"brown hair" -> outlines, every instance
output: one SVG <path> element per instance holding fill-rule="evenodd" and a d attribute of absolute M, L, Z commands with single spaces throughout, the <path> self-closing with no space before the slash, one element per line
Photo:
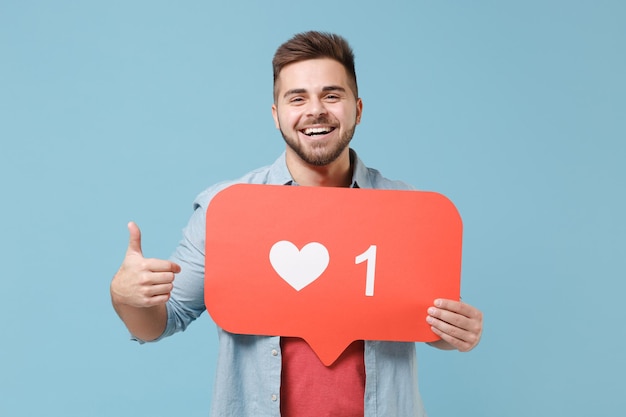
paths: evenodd
<path fill-rule="evenodd" d="M 354 53 L 346 40 L 342 37 L 331 33 L 312 31 L 297 34 L 278 48 L 274 56 L 273 61 L 274 96 L 276 97 L 276 82 L 281 71 L 284 67 L 290 64 L 310 59 L 329 58 L 337 61 L 342 64 L 346 71 L 355 97 L 358 98 L 358 91 L 354 60 Z"/>

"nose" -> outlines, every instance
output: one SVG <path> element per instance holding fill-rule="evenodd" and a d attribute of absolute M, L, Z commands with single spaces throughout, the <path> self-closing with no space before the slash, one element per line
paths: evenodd
<path fill-rule="evenodd" d="M 322 115 L 326 115 L 327 111 L 324 104 L 322 100 L 316 97 L 309 99 L 307 110 L 307 116 L 312 117 L 318 117 Z"/>

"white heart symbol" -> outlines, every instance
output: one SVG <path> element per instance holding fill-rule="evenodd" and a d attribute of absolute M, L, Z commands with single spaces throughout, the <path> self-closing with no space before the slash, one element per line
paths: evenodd
<path fill-rule="evenodd" d="M 325 246 L 316 242 L 307 243 L 300 251 L 291 241 L 279 241 L 272 246 L 269 255 L 270 261 L 274 269 L 282 279 L 298 291 L 305 287 L 314 281 L 324 272 L 328 265 L 329 261 L 329 254 Z"/>

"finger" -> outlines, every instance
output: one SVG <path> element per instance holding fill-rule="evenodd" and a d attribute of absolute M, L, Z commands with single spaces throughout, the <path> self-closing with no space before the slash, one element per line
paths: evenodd
<path fill-rule="evenodd" d="M 445 332 L 434 326 L 431 328 L 433 332 L 443 340 L 452 346 L 456 349 L 462 352 L 466 352 L 471 350 L 475 347 L 476 343 L 469 342 L 465 340 L 457 338 Z"/>
<path fill-rule="evenodd" d="M 150 298 L 164 295 L 169 297 L 169 295 L 173 288 L 173 283 L 165 283 L 163 284 L 159 284 L 150 286 L 145 289 L 145 296 Z"/>
<path fill-rule="evenodd" d="M 449 324 L 455 327 L 462 329 L 470 329 L 472 326 L 472 319 L 469 318 L 461 314 L 439 308 L 431 307 L 428 310 L 428 315 L 432 317 Z"/>
<path fill-rule="evenodd" d="M 152 286 L 164 284 L 171 284 L 174 280 L 175 274 L 172 272 L 146 272 L 141 273 L 137 282 L 138 285 L 145 290 Z"/>
<path fill-rule="evenodd" d="M 129 238 L 129 243 L 127 253 L 135 253 L 143 256 L 141 246 L 141 232 L 138 226 L 133 222 L 128 222 Z"/>
<path fill-rule="evenodd" d="M 457 327 L 439 319 L 429 316 L 427 319 L 428 323 L 431 324 L 431 330 L 440 337 L 461 351 L 466 351 L 470 350 L 476 346 L 480 339 L 480 333 Z"/>
<path fill-rule="evenodd" d="M 146 298 L 142 304 L 143 307 L 151 307 L 164 304 L 168 301 L 170 297 L 170 293 L 166 293 L 168 294 L 163 294 L 150 297 L 146 297 Z"/>
<path fill-rule="evenodd" d="M 181 271 L 181 267 L 177 264 L 173 262 L 168 260 L 164 260 L 160 259 L 151 258 L 149 259 L 145 259 L 145 269 L 152 272 L 161 272 L 178 273 Z"/>
<path fill-rule="evenodd" d="M 450 310 L 445 310 L 441 308 L 431 307 L 428 310 L 429 316 L 435 318 L 452 326 L 468 332 L 472 335 L 471 339 L 473 340 L 476 334 L 479 338 L 482 331 L 482 321 L 483 323 L 482 313 L 478 310 L 471 306 L 464 304 L 465 305 L 455 306 L 457 311 L 461 313 L 457 313 Z"/>
<path fill-rule="evenodd" d="M 136 294 L 139 300 L 139 305 L 146 306 L 157 304 L 165 297 L 165 302 L 168 299 L 173 288 L 173 274 L 169 273 L 162 273 L 158 274 L 144 274 L 141 279 L 140 285 L 136 289 Z"/>
<path fill-rule="evenodd" d="M 481 315 L 480 311 L 474 307 L 468 304 L 458 301 L 446 299 L 437 299 L 433 302 L 435 306 L 440 309 L 450 311 L 464 316 L 470 318 L 479 318 Z"/>
<path fill-rule="evenodd" d="M 462 328 L 458 327 L 443 320 L 430 316 L 429 316 L 427 320 L 430 325 L 434 328 L 440 330 L 440 331 L 457 339 L 463 340 L 467 339 L 470 332 Z"/>
<path fill-rule="evenodd" d="M 426 319 L 434 333 L 461 351 L 467 351 L 473 349 L 480 341 L 482 330 L 482 321 L 475 319 L 470 319 L 458 314 L 433 308 L 429 308 L 429 314 Z"/>

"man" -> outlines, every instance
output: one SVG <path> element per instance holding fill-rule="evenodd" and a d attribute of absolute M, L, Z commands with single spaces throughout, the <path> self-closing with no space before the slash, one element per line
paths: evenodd
<path fill-rule="evenodd" d="M 366 167 L 349 145 L 362 114 L 362 102 L 358 95 L 353 53 L 346 41 L 337 35 L 308 31 L 297 35 L 278 48 L 274 58 L 274 91 L 273 118 L 286 143 L 286 150 L 273 165 L 253 171 L 236 181 L 216 185 L 206 190 L 195 199 L 193 215 L 171 260 L 146 259 L 142 256 L 140 231 L 134 223 L 129 223 L 130 241 L 126 257 L 110 285 L 113 306 L 134 337 L 141 342 L 158 340 L 182 330 L 205 310 L 203 294 L 204 276 L 205 215 L 208 204 L 216 193 L 233 183 L 245 183 L 391 189 L 412 189 L 407 184 L 383 178 L 378 171 Z M 230 334 L 219 328 L 219 353 L 212 411 L 213 416 L 402 416 L 425 416 L 417 385 L 415 347 L 413 343 L 362 341 L 353 342 L 332 366 L 326 368 L 302 339 Z M 471 350 L 478 344 L 482 330 L 482 315 L 479 310 L 461 302 L 439 299 L 428 310 L 427 320 L 441 340 L 430 344 L 441 349 Z"/>

